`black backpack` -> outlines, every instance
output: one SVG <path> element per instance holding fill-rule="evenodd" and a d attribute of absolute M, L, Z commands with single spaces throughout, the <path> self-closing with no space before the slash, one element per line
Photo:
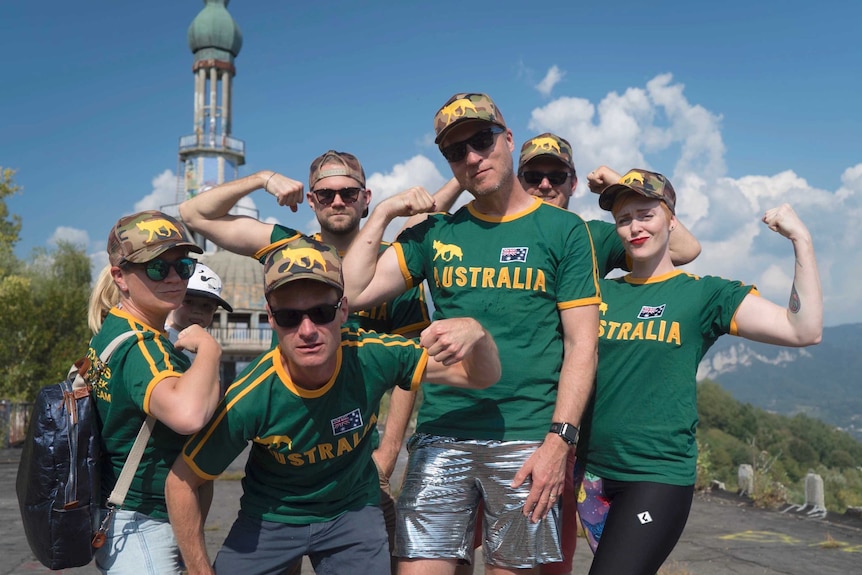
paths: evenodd
<path fill-rule="evenodd" d="M 16 489 L 25 534 L 31 549 L 38 560 L 47 567 L 54 570 L 87 565 L 92 559 L 95 551 L 104 541 L 104 537 L 98 538 L 100 510 L 100 460 L 101 446 L 100 425 L 89 381 L 83 379 L 89 374 L 99 375 L 116 347 L 135 332 L 130 331 L 116 337 L 104 350 L 96 367 L 86 358 L 79 359 L 70 369 L 65 381 L 41 389 L 35 401 L 18 469 Z"/>

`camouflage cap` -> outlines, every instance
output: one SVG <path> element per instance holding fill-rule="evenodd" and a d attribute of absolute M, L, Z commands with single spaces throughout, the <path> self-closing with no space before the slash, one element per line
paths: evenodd
<path fill-rule="evenodd" d="M 349 153 L 330 150 L 313 160 L 310 167 L 309 184 L 309 189 L 313 188 L 314 184 L 320 180 L 327 177 L 340 175 L 349 177 L 355 180 L 364 188 L 366 184 L 365 173 L 358 159 L 353 155 Z"/>
<path fill-rule="evenodd" d="M 461 122 L 468 120 L 476 120 L 488 122 L 506 128 L 505 122 L 501 113 L 489 96 L 481 93 L 460 93 L 452 96 L 438 111 L 434 118 L 434 126 L 436 135 L 435 143 L 439 144 L 450 129 Z"/>
<path fill-rule="evenodd" d="M 112 265 L 119 265 L 125 262 L 138 263 L 148 262 L 168 250 L 177 247 L 187 247 L 191 252 L 203 253 L 203 249 L 194 242 L 182 223 L 167 214 L 154 210 L 147 210 L 120 218 L 109 233 L 107 244 L 108 259 Z"/>
<path fill-rule="evenodd" d="M 631 191 L 646 197 L 663 201 L 674 214 L 676 197 L 675 192 L 670 182 L 662 174 L 640 169 L 633 169 L 626 173 L 617 184 L 610 185 L 601 192 L 599 199 L 599 204 L 602 209 L 612 211 L 615 200 L 620 192 Z"/>
<path fill-rule="evenodd" d="M 535 158 L 541 156 L 549 156 L 557 159 L 567 166 L 574 174 L 575 168 L 572 157 L 572 148 L 569 142 L 565 139 L 552 133 L 546 132 L 528 140 L 523 144 L 520 154 L 518 172 L 522 169 L 526 163 Z"/>
<path fill-rule="evenodd" d="M 301 279 L 312 279 L 334 287 L 343 293 L 343 282 L 341 270 L 341 259 L 334 247 L 307 236 L 302 236 L 290 241 L 280 248 L 270 253 L 266 258 L 264 265 L 264 291 L 266 295 L 289 282 Z"/>

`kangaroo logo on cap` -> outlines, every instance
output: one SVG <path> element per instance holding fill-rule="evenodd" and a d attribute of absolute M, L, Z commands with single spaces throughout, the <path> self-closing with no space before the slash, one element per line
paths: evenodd
<path fill-rule="evenodd" d="M 557 142 L 553 139 L 549 137 L 541 137 L 533 139 L 530 143 L 537 148 L 549 150 L 554 149 L 558 154 L 562 153 L 560 148 Z"/>
<path fill-rule="evenodd" d="M 156 219 L 152 220 L 139 222 L 136 225 L 139 230 L 149 233 L 147 240 L 148 243 L 153 241 L 156 236 L 165 237 L 170 237 L 175 233 L 181 235 L 180 231 L 170 222 L 164 219 Z"/>
<path fill-rule="evenodd" d="M 316 262 L 325 270 L 327 266 L 322 254 L 318 250 L 311 248 L 298 248 L 294 249 L 286 248 L 282 252 L 282 259 L 287 262 L 287 266 L 282 266 L 282 271 L 288 271 L 295 265 L 310 269 L 314 268 Z"/>
<path fill-rule="evenodd" d="M 454 101 L 450 104 L 446 106 L 441 110 L 440 114 L 446 116 L 446 124 L 450 123 L 455 119 L 464 116 L 468 109 L 477 114 L 479 113 L 473 102 L 466 98 L 462 98 Z"/>
<path fill-rule="evenodd" d="M 638 182 L 642 185 L 646 185 L 643 176 L 643 175 L 638 172 L 634 171 L 630 171 L 618 182 L 621 184 L 628 185 L 634 182 Z"/>

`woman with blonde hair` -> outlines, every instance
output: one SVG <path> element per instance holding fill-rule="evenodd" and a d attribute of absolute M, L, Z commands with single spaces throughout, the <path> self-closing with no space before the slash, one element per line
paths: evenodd
<path fill-rule="evenodd" d="M 789 303 L 785 308 L 759 296 L 754 286 L 713 276 L 698 277 L 674 268 L 668 248 L 670 231 L 676 226 L 676 195 L 669 181 L 660 174 L 644 170 L 632 170 L 600 193 L 599 206 L 613 213 L 616 228 L 632 264 L 629 275 L 601 282 L 599 355 L 594 399 L 585 416 L 577 451 L 576 481 L 582 481 L 578 499 L 578 512 L 594 555 L 590 575 L 654 575 L 677 543 L 687 520 L 695 484 L 697 452 L 695 433 L 697 423 L 696 372 L 700 360 L 717 338 L 728 333 L 761 342 L 798 347 L 820 343 L 822 328 L 822 294 L 810 232 L 788 204 L 766 211 L 762 222 L 792 242 L 796 265 Z"/>
<path fill-rule="evenodd" d="M 209 421 L 220 397 L 218 375 L 221 346 L 201 327 L 195 324 L 181 332 L 175 345 L 170 342 L 164 328 L 167 315 L 183 302 L 188 281 L 197 265 L 190 252 L 202 253 L 179 221 L 159 211 L 145 211 L 121 218 L 111 229 L 107 245 L 109 264 L 98 278 L 90 300 L 87 322 L 96 333 L 90 343 L 89 357 L 96 359 L 114 338 L 128 332 L 133 333 L 118 346 L 92 386 L 102 430 L 102 482 L 103 518 L 107 523 L 107 541 L 96 553 L 96 566 L 103 574 L 159 574 L 180 573 L 183 566 L 168 518 L 164 493 L 165 478 L 188 435 L 198 431 Z M 157 419 L 121 509 L 111 509 L 106 503 L 141 427 L 148 415 Z M 193 363 L 182 352 L 183 348 L 198 353 Z"/>

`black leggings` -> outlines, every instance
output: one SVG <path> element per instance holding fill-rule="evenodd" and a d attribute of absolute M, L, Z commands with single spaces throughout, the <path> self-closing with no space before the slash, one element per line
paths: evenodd
<path fill-rule="evenodd" d="M 589 574 L 594 575 L 655 575 L 677 543 L 684 529 L 692 502 L 694 486 L 680 486 L 649 482 L 627 482 L 601 479 L 603 495 L 610 504 Z"/>

